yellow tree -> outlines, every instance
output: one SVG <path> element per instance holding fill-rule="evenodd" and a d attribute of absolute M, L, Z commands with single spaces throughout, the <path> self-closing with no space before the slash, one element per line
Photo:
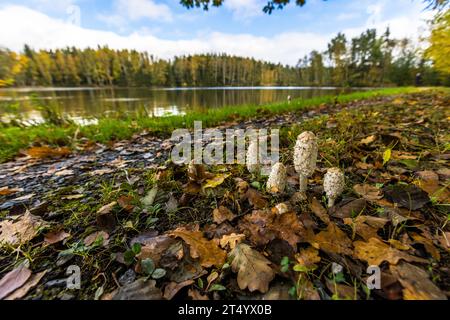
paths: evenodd
<path fill-rule="evenodd" d="M 425 51 L 426 56 L 432 60 L 436 69 L 441 72 L 446 74 L 450 74 L 450 58 L 449 60 L 450 52 L 450 8 L 444 12 L 437 15 L 433 22 L 433 27 L 431 35 L 429 39 L 430 44 L 429 48 Z"/>

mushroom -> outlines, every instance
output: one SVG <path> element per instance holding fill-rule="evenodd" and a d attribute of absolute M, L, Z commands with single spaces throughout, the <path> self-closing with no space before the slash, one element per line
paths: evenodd
<path fill-rule="evenodd" d="M 280 193 L 284 192 L 284 191 L 286 184 L 286 168 L 282 163 L 278 162 L 272 167 L 271 172 L 268 179 L 266 187 L 268 192 L 273 194 Z"/>
<path fill-rule="evenodd" d="M 248 147 L 246 160 L 247 168 L 250 173 L 257 173 L 260 167 L 259 165 L 258 152 L 259 154 L 258 145 L 258 139 L 250 139 L 249 147 Z"/>
<path fill-rule="evenodd" d="M 334 167 L 327 170 L 324 179 L 324 189 L 326 194 L 328 198 L 328 206 L 329 208 L 333 207 L 336 199 L 340 196 L 343 191 L 345 186 L 344 175 L 339 168 Z"/>
<path fill-rule="evenodd" d="M 297 137 L 297 141 L 294 150 L 294 164 L 296 172 L 299 174 L 299 191 L 304 194 L 307 189 L 307 183 L 308 179 L 314 172 L 316 168 L 317 157 L 318 153 L 318 148 L 317 139 L 313 132 L 306 131 L 301 134 Z"/>

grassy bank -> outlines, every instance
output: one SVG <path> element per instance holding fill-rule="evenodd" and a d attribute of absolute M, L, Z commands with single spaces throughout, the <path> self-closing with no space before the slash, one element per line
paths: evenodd
<path fill-rule="evenodd" d="M 104 143 L 111 141 L 130 138 L 135 133 L 145 129 L 156 134 L 168 134 L 176 128 L 192 128 L 194 121 L 203 121 L 203 127 L 211 127 L 227 121 L 244 120 L 259 116 L 264 116 L 311 108 L 324 104 L 337 102 L 344 103 L 355 100 L 370 99 L 374 97 L 410 93 L 423 89 L 408 87 L 401 88 L 389 88 L 341 95 L 337 97 L 333 95 L 301 100 L 295 100 L 290 103 L 277 103 L 261 106 L 255 105 L 231 106 L 218 109 L 211 109 L 204 113 L 192 112 L 182 116 L 172 116 L 161 118 L 150 118 L 146 117 L 117 119 L 113 118 L 100 118 L 98 124 L 80 127 L 74 124 L 61 126 L 46 124 L 23 128 L 15 127 L 8 127 L 0 128 L 0 162 L 11 160 L 20 150 L 35 144 L 39 144 L 55 146 L 73 146 L 76 141 L 81 138 L 86 138 L 94 142 Z"/>

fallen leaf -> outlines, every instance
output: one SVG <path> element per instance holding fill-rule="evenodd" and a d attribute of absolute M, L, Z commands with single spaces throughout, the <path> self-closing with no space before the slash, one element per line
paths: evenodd
<path fill-rule="evenodd" d="M 295 256 L 297 263 L 309 269 L 313 269 L 316 267 L 316 263 L 320 262 L 321 258 L 319 255 L 319 251 L 316 249 L 312 247 L 308 247 L 307 249 L 303 249 L 298 253 Z"/>
<path fill-rule="evenodd" d="M 144 278 L 139 279 L 132 283 L 124 286 L 118 289 L 117 293 L 113 296 L 112 300 L 161 300 L 162 296 L 161 291 L 156 286 L 156 281 L 152 280 L 147 280 Z"/>
<path fill-rule="evenodd" d="M 0 190 L 0 196 L 6 196 L 15 193 L 24 191 L 24 189 L 20 188 L 10 188 L 7 186 L 5 187 L 1 187 Z"/>
<path fill-rule="evenodd" d="M 393 186 L 387 186 L 384 190 L 385 198 L 391 202 L 395 203 L 410 210 L 416 210 L 421 208 L 430 201 L 427 193 L 423 191 L 415 185 L 395 185 Z"/>
<path fill-rule="evenodd" d="M 37 158 L 42 159 L 46 158 L 61 157 L 67 156 L 71 153 L 70 149 L 66 147 L 60 148 L 52 148 L 45 146 L 43 147 L 33 147 L 24 152 L 28 155 L 33 158 Z"/>
<path fill-rule="evenodd" d="M 172 300 L 179 291 L 185 287 L 186 287 L 193 284 L 195 282 L 192 280 L 187 280 L 180 283 L 172 282 L 165 286 L 164 291 L 163 298 L 167 299 L 168 300 Z"/>
<path fill-rule="evenodd" d="M 102 244 L 100 245 L 104 246 L 108 245 L 109 241 L 109 234 L 103 231 L 99 231 L 91 234 L 84 239 L 84 243 L 86 246 L 90 246 L 96 242 L 96 241 L 100 241 L 101 238 L 102 240 Z"/>
<path fill-rule="evenodd" d="M 126 211 L 130 212 L 133 210 L 134 206 L 132 203 L 134 199 L 132 196 L 121 196 L 117 201 L 117 203 L 120 207 Z"/>
<path fill-rule="evenodd" d="M 36 274 L 31 275 L 31 277 L 19 288 L 5 298 L 5 300 L 15 300 L 23 298 L 30 290 L 36 286 L 47 272 L 47 270 L 45 270 L 41 272 Z"/>
<path fill-rule="evenodd" d="M 373 143 L 376 139 L 376 135 L 373 135 L 369 136 L 361 140 L 360 143 L 366 145 Z"/>
<path fill-rule="evenodd" d="M 367 204 L 365 199 L 355 199 L 357 200 L 352 200 L 348 202 L 343 202 L 335 206 L 330 209 L 330 214 L 334 217 L 343 219 L 353 217 L 361 214 L 365 209 Z"/>
<path fill-rule="evenodd" d="M 213 221 L 218 224 L 220 224 L 225 221 L 233 221 L 236 217 L 229 209 L 223 206 L 219 206 L 221 207 L 214 209 L 213 214 Z"/>
<path fill-rule="evenodd" d="M 153 260 L 156 265 L 158 265 L 160 260 L 162 257 L 164 252 L 169 249 L 169 247 L 177 243 L 177 241 L 167 235 L 161 235 L 145 239 L 146 240 L 141 242 L 139 241 L 131 241 L 131 245 L 138 242 L 142 244 L 141 251 L 137 257 L 141 261 L 149 258 Z M 183 257 L 181 255 L 180 259 Z"/>
<path fill-rule="evenodd" d="M 429 279 L 427 272 L 409 263 L 402 262 L 397 265 L 391 265 L 390 269 L 393 275 L 397 276 L 399 281 L 404 288 L 403 291 L 403 299 L 408 300 L 447 300 L 447 296 Z"/>
<path fill-rule="evenodd" d="M 39 217 L 33 215 L 28 211 L 16 221 L 12 222 L 9 220 L 7 220 L 0 222 L 0 243 L 4 242 L 14 246 L 27 242 L 33 239 L 38 233 L 40 228 L 44 227 L 48 224 Z"/>
<path fill-rule="evenodd" d="M 390 245 L 399 250 L 403 250 L 406 251 L 411 249 L 411 247 L 407 244 L 402 243 L 402 242 L 395 239 L 389 239 L 388 241 Z"/>
<path fill-rule="evenodd" d="M 247 288 L 252 292 L 257 290 L 263 293 L 267 292 L 269 288 L 269 284 L 276 275 L 270 266 L 270 262 L 260 253 L 249 246 L 241 243 L 229 254 L 230 259 L 232 259 L 231 265 L 232 271 L 238 273 L 237 281 L 240 289 L 243 290 Z"/>
<path fill-rule="evenodd" d="M 102 215 L 109 214 L 117 204 L 116 200 L 100 208 L 97 212 L 98 215 Z"/>
<path fill-rule="evenodd" d="M 245 198 L 247 198 L 250 204 L 256 209 L 263 209 L 267 207 L 268 206 L 268 202 L 259 192 L 252 188 L 248 188 L 248 189 L 245 195 Z"/>
<path fill-rule="evenodd" d="M 356 291 L 354 287 L 347 285 L 339 283 L 335 283 L 335 282 L 327 278 L 326 279 L 326 284 L 331 293 L 339 299 L 350 300 L 358 300 L 359 298 Z"/>
<path fill-rule="evenodd" d="M 423 245 L 428 253 L 437 261 L 440 261 L 441 257 L 439 251 L 433 244 L 432 240 L 426 238 L 416 233 L 411 233 L 410 235 L 416 243 L 419 243 Z"/>
<path fill-rule="evenodd" d="M 59 177 L 68 176 L 74 175 L 74 171 L 72 170 L 64 169 L 66 170 L 62 170 L 55 173 L 55 176 Z"/>
<path fill-rule="evenodd" d="M 322 220 L 322 222 L 326 223 L 327 225 L 330 221 L 330 219 L 327 211 L 315 197 L 314 197 L 311 202 L 310 204 L 310 208 L 313 213 Z"/>
<path fill-rule="evenodd" d="M 48 244 L 54 244 L 59 242 L 62 241 L 70 236 L 70 234 L 65 232 L 66 231 L 61 230 L 61 231 L 47 233 L 44 237 L 44 242 Z"/>
<path fill-rule="evenodd" d="M 236 246 L 236 245 L 240 243 L 245 239 L 245 235 L 243 234 L 237 234 L 233 233 L 229 235 L 224 235 L 220 240 L 220 245 L 224 250 L 228 245 L 232 251 Z"/>
<path fill-rule="evenodd" d="M 367 261 L 369 265 L 374 265 L 379 266 L 383 261 L 387 261 L 392 265 L 396 264 L 401 260 L 412 262 L 425 263 L 427 262 L 427 260 L 413 256 L 403 252 L 391 247 L 380 240 L 376 238 L 372 238 L 367 242 L 359 241 L 355 241 L 354 244 L 355 248 L 354 253 L 355 257 L 361 260 Z"/>
<path fill-rule="evenodd" d="M 313 239 L 308 239 L 311 245 L 317 249 L 324 250 L 322 251 L 340 254 L 344 254 L 351 255 L 353 251 L 352 248 L 352 243 L 345 233 L 337 227 L 338 226 L 333 223 L 331 221 L 326 230 L 322 231 L 313 237 Z"/>
<path fill-rule="evenodd" d="M 208 268 L 212 266 L 221 267 L 225 261 L 226 254 L 223 250 L 219 248 L 217 244 L 204 238 L 202 232 L 198 231 L 191 231 L 181 227 L 173 231 L 169 235 L 182 238 L 190 247 L 190 251 L 192 258 L 199 258 L 201 266 Z"/>
<path fill-rule="evenodd" d="M 31 275 L 31 271 L 27 268 L 25 264 L 21 264 L 20 266 L 14 269 L 5 275 L 0 281 L 0 300 L 12 293 L 17 289 L 24 285 Z"/>
<path fill-rule="evenodd" d="M 192 298 L 192 300 L 199 301 L 204 301 L 209 300 L 208 296 L 206 295 L 202 295 L 198 290 L 194 289 L 189 289 L 188 292 L 188 296 Z"/>
<path fill-rule="evenodd" d="M 427 192 L 430 197 L 435 197 L 439 202 L 446 203 L 450 203 L 450 193 L 446 187 L 441 187 L 439 184 L 439 175 L 432 171 L 422 171 L 416 173 L 418 179 L 414 181 L 414 184 L 426 192 Z"/>
<path fill-rule="evenodd" d="M 202 187 L 203 189 L 204 190 L 208 188 L 215 188 L 222 184 L 231 174 L 218 174 L 211 179 L 206 180 Z"/>
<path fill-rule="evenodd" d="M 383 228 L 385 224 L 389 221 L 388 219 L 370 216 L 364 215 L 360 215 L 353 219 L 351 218 L 344 218 L 344 223 L 351 226 L 355 233 L 362 237 L 363 239 L 367 241 L 371 238 L 379 238 L 377 233 L 379 229 Z"/>
<path fill-rule="evenodd" d="M 378 200 L 382 198 L 383 196 L 380 190 L 374 186 L 373 186 L 366 184 L 358 184 L 353 187 L 353 188 L 356 193 L 365 199 L 370 201 L 371 200 Z"/>

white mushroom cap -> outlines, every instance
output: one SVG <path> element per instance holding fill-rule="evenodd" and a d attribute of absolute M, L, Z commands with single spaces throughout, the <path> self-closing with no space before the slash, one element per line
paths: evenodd
<path fill-rule="evenodd" d="M 329 200 L 328 206 L 331 207 L 334 205 L 334 201 L 340 196 L 343 191 L 345 186 L 345 182 L 344 175 L 340 169 L 335 167 L 327 170 L 324 179 L 324 184 L 323 182 L 325 192 Z"/>
<path fill-rule="evenodd" d="M 282 163 L 278 162 L 272 167 L 266 187 L 267 187 L 267 191 L 271 193 L 280 193 L 284 192 L 286 184 L 286 168 Z"/>
<path fill-rule="evenodd" d="M 318 153 L 318 148 L 317 139 L 313 132 L 306 131 L 301 134 L 297 137 L 297 141 L 294 150 L 294 164 L 296 172 L 303 176 L 307 177 L 311 176 L 316 168 L 317 157 Z"/>
<path fill-rule="evenodd" d="M 259 169 L 260 168 L 259 163 L 259 159 L 258 155 L 259 153 L 258 144 L 258 140 L 256 139 L 251 139 L 249 145 L 247 152 L 246 162 L 247 168 L 250 173 L 256 173 Z"/>

